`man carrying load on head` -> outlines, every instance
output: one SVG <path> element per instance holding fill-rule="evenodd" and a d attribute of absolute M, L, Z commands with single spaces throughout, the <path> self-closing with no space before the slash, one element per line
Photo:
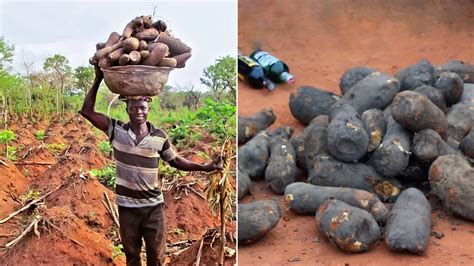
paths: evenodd
<path fill-rule="evenodd" d="M 163 195 L 160 189 L 161 185 L 158 176 L 159 157 L 173 167 L 185 171 L 204 171 L 209 172 L 220 168 L 220 158 L 204 165 L 197 164 L 187 160 L 177 154 L 167 136 L 163 131 L 154 127 L 147 119 L 151 98 L 147 96 L 129 97 L 122 98 L 126 101 L 130 122 L 126 123 L 110 118 L 101 113 L 95 112 L 94 108 L 98 89 L 103 77 L 103 72 L 95 65 L 95 80 L 90 90 L 86 96 L 80 113 L 96 127 L 107 134 L 113 147 L 117 170 L 116 187 L 116 201 L 119 211 L 120 234 L 126 257 L 127 265 L 141 265 L 140 256 L 143 236 L 145 242 L 146 250 L 147 265 L 163 265 L 166 242 L 166 233 Z"/>

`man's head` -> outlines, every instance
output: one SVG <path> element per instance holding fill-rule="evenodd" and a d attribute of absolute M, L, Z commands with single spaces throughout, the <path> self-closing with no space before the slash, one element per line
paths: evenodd
<path fill-rule="evenodd" d="M 141 124 L 146 122 L 147 121 L 147 117 L 149 110 L 149 103 L 152 99 L 148 97 L 140 97 L 142 98 L 134 99 L 128 99 L 126 100 L 127 108 L 127 112 L 129 116 L 131 124 Z"/>

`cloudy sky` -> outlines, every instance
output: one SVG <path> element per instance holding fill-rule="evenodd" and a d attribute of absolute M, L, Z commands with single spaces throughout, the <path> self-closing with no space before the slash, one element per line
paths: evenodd
<path fill-rule="evenodd" d="M 30 63 L 34 62 L 34 69 L 41 69 L 46 58 L 55 54 L 65 55 L 73 68 L 83 65 L 88 65 L 88 60 L 95 51 L 95 43 L 104 42 L 110 33 L 114 31 L 121 33 L 126 24 L 137 15 L 155 15 L 154 20 L 160 19 L 166 22 L 173 35 L 181 39 L 194 49 L 185 69 L 178 69 L 171 72 L 168 84 L 186 87 L 193 85 L 199 89 L 206 89 L 199 81 L 204 68 L 214 63 L 217 58 L 229 55 L 236 55 L 237 47 L 237 7 L 236 0 L 145 0 L 138 1 L 108 0 L 51 0 L 47 1 L 23 0 L 0 0 L 0 35 L 11 44 L 15 44 L 15 55 L 13 65 L 14 70 L 21 73 L 25 72 L 24 62 Z"/>

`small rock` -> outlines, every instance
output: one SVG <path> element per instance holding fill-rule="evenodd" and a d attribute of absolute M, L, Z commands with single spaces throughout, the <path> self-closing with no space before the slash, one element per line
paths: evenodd
<path fill-rule="evenodd" d="M 319 237 L 315 237 L 317 238 L 313 239 L 313 242 L 319 243 L 320 241 Z"/>
<path fill-rule="evenodd" d="M 440 232 L 433 231 L 432 230 L 431 235 L 438 239 L 442 239 L 444 236 L 444 234 Z"/>
<path fill-rule="evenodd" d="M 301 259 L 297 257 L 295 258 L 288 259 L 288 262 L 297 262 L 301 261 Z"/>
<path fill-rule="evenodd" d="M 283 220 L 286 221 L 290 221 L 290 218 L 285 216 L 284 218 L 283 216 Z"/>

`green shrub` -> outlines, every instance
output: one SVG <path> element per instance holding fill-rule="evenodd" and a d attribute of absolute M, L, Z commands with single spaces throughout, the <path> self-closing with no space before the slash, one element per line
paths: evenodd
<path fill-rule="evenodd" d="M 43 130 L 39 130 L 35 132 L 34 135 L 37 140 L 43 140 L 45 137 L 45 131 Z"/>
<path fill-rule="evenodd" d="M 115 187 L 116 175 L 116 169 L 114 165 L 106 165 L 104 168 L 100 169 L 93 169 L 92 168 L 91 173 L 98 178 L 101 183 L 109 187 L 113 188 Z"/>
<path fill-rule="evenodd" d="M 112 150 L 112 146 L 111 146 L 109 141 L 103 140 L 104 141 L 100 141 L 97 146 L 98 148 L 105 156 L 109 156 L 109 155 Z"/>

